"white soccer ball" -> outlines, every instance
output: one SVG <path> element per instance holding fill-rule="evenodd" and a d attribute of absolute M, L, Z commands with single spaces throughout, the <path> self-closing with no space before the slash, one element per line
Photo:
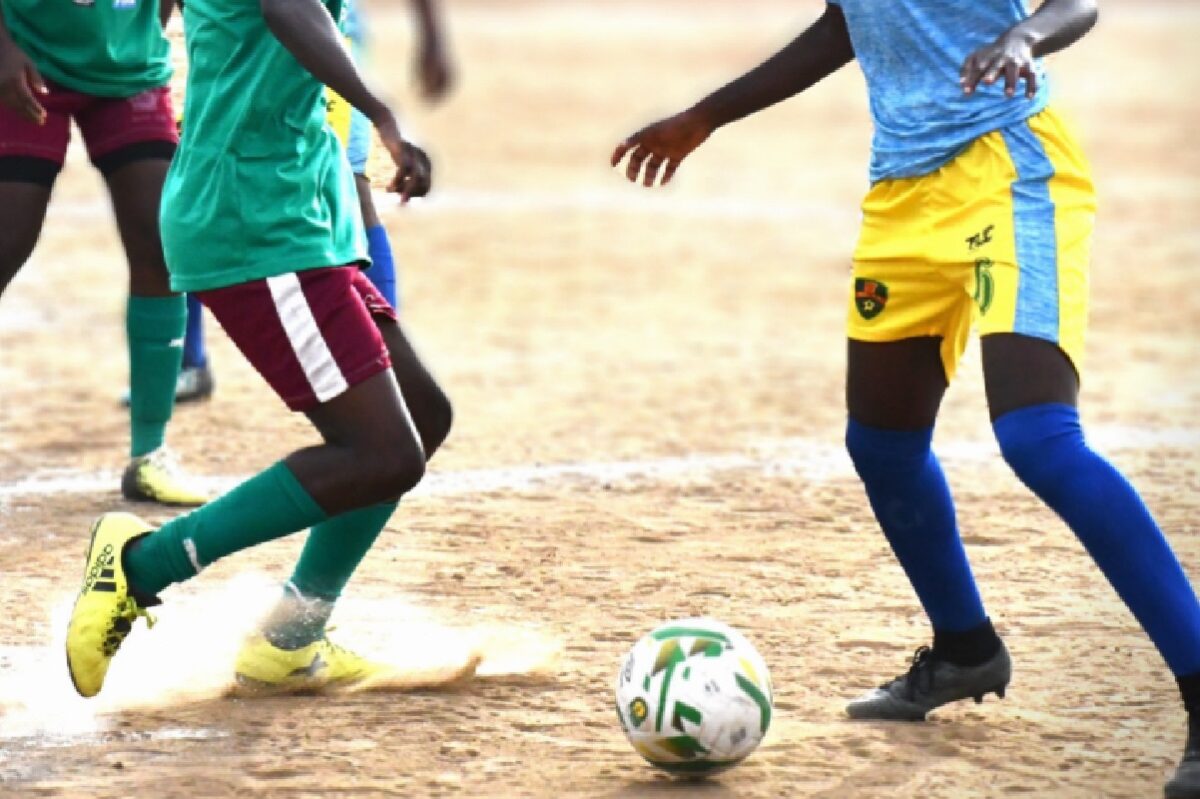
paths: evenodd
<path fill-rule="evenodd" d="M 773 693 L 767 666 L 753 645 L 733 628 L 711 619 L 695 618 L 665 623 L 638 641 L 621 664 L 616 684 L 616 703 L 621 725 L 634 748 L 650 763 L 671 773 L 698 776 L 712 774 L 736 765 L 757 748 L 769 728 L 773 709 Z"/>

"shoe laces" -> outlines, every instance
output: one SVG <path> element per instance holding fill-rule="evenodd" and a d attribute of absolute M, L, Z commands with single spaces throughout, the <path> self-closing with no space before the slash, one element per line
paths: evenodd
<path fill-rule="evenodd" d="M 162 446 L 145 456 L 147 463 L 171 475 L 177 475 L 180 471 L 180 467 L 177 455 L 167 447 Z"/>
<path fill-rule="evenodd" d="M 916 649 L 911 659 L 908 671 L 902 676 L 890 683 L 880 687 L 887 688 L 896 682 L 901 683 L 907 699 L 912 700 L 918 692 L 932 692 L 934 685 L 934 676 L 936 660 L 933 650 L 927 646 L 922 646 Z"/>
<path fill-rule="evenodd" d="M 130 632 L 138 617 L 146 618 L 148 628 L 152 628 L 156 622 L 155 617 L 137 603 L 133 597 L 127 596 L 116 605 L 109 629 L 105 636 L 102 647 L 105 655 L 109 657 L 113 656 Z"/>

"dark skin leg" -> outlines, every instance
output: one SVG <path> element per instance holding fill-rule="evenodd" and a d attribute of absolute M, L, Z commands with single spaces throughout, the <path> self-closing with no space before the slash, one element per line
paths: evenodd
<path fill-rule="evenodd" d="M 159 212 L 162 190 L 169 162 L 162 159 L 145 159 L 125 165 L 106 177 L 118 227 L 130 267 L 130 294 L 135 296 L 163 297 L 172 295 L 159 232 Z"/>
<path fill-rule="evenodd" d="M 4 292 L 13 278 L 29 258 L 40 236 L 51 194 L 51 188 L 37 184 L 21 182 L 0 182 L 0 208 L 4 208 L 4 223 L 0 225 L 0 296 Z"/>
<path fill-rule="evenodd" d="M 992 334 L 981 339 L 986 392 L 992 421 L 1009 412 L 1031 406 L 1052 403 L 1076 406 L 1078 400 L 1079 378 L 1070 360 L 1058 346 L 1050 342 L 1017 334 Z"/>
<path fill-rule="evenodd" d="M 355 180 L 364 227 L 369 230 L 379 225 L 380 221 L 377 210 L 373 202 L 371 191 L 371 183 L 364 175 L 356 174 Z"/>
<path fill-rule="evenodd" d="M 449 401 L 412 350 L 400 327 L 392 321 L 377 320 L 393 362 L 393 370 L 375 376 L 306 414 L 325 440 L 324 444 L 295 452 L 286 459 L 287 466 L 329 516 L 399 498 L 421 481 L 427 460 L 446 438 L 452 421 Z"/>
<path fill-rule="evenodd" d="M 918 430 L 933 427 L 947 384 L 940 354 L 941 338 L 908 338 L 897 342 L 875 343 L 849 340 L 846 399 L 850 417 L 861 424 L 886 430 Z"/>

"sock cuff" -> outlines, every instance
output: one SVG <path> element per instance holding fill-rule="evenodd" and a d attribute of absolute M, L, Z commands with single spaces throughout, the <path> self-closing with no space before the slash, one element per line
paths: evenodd
<path fill-rule="evenodd" d="M 934 431 L 933 427 L 914 430 L 892 430 L 868 426 L 850 418 L 847 425 L 846 444 L 851 453 L 857 453 L 894 458 L 910 458 L 923 456 L 930 452 Z"/>
<path fill-rule="evenodd" d="M 181 294 L 167 297 L 153 297 L 129 296 L 126 315 L 127 331 L 131 337 L 146 339 L 168 338 L 173 339 L 182 337 L 186 326 L 187 311 L 185 298 Z"/>
<path fill-rule="evenodd" d="M 390 239 L 386 227 L 381 223 L 365 231 L 369 244 L 373 247 L 377 245 L 390 245 Z"/>
<path fill-rule="evenodd" d="M 1047 403 L 1016 409 L 998 417 L 992 424 L 998 436 L 1018 430 L 1051 430 L 1068 426 L 1080 427 L 1079 409 L 1074 406 L 1061 403 Z"/>
<path fill-rule="evenodd" d="M 279 461 L 268 470 L 279 486 L 306 518 L 317 518 L 318 523 L 328 519 L 328 515 L 302 485 L 283 461 Z"/>
<path fill-rule="evenodd" d="M 1200 711 L 1200 672 L 1177 676 L 1176 680 L 1180 690 L 1182 700 L 1186 710 L 1190 713 Z"/>

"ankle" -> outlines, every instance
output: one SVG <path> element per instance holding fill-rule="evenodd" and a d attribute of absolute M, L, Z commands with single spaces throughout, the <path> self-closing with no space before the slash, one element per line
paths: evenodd
<path fill-rule="evenodd" d="M 981 624 L 963 632 L 934 631 L 933 651 L 937 658 L 958 666 L 968 667 L 979 666 L 993 658 L 1002 647 L 1002 642 L 988 618 Z"/>

